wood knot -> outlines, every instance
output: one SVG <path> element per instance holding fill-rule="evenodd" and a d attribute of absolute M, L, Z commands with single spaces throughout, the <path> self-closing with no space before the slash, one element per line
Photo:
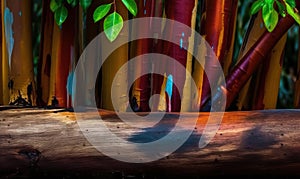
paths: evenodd
<path fill-rule="evenodd" d="M 26 157 L 26 160 L 27 158 L 32 166 L 37 164 L 41 156 L 41 152 L 39 150 L 32 148 L 23 148 L 25 149 L 21 149 L 18 153 L 18 154 L 23 156 Z"/>

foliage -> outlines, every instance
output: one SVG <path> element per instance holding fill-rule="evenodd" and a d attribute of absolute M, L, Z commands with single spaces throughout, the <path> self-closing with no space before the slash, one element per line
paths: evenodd
<path fill-rule="evenodd" d="M 113 12 L 105 18 L 104 23 L 104 31 L 107 37 L 110 41 L 114 41 L 120 32 L 123 26 L 123 20 L 121 16 L 121 15 L 116 12 Z"/>
<path fill-rule="evenodd" d="M 299 43 L 298 38 L 299 40 L 299 26 L 295 25 L 288 32 L 287 40 L 285 50 L 284 59 L 282 67 L 282 71 L 281 78 L 278 100 L 277 108 L 292 108 L 293 104 L 293 93 L 292 95 L 294 89 L 290 88 L 287 81 L 291 80 L 293 75 L 295 79 L 296 72 L 297 60 L 298 60 L 297 55 L 290 55 L 293 54 L 298 54 Z M 236 32 L 233 62 L 232 65 L 235 65 L 238 58 L 239 50 L 241 48 L 248 26 L 249 28 L 250 17 L 251 13 L 250 12 L 251 9 L 249 7 L 254 4 L 258 0 L 252 0 L 248 1 L 239 1 L 237 21 L 237 27 Z M 292 70 L 295 73 L 291 73 Z"/>
<path fill-rule="evenodd" d="M 94 22 L 96 22 L 100 20 L 107 15 L 111 8 L 111 4 L 106 4 L 102 5 L 97 8 L 96 9 L 94 12 L 93 16 Z"/>
<path fill-rule="evenodd" d="M 66 19 L 68 15 L 68 11 L 66 7 L 62 5 L 63 6 L 58 7 L 55 11 L 54 17 L 56 22 L 60 27 L 62 24 Z"/>
<path fill-rule="evenodd" d="M 297 12 L 295 0 L 285 0 L 281 1 L 277 0 L 257 0 L 252 4 L 250 12 L 252 15 L 257 13 L 260 10 L 262 10 L 262 15 L 265 27 L 266 27 L 269 32 L 272 32 L 276 26 L 278 22 L 278 13 L 274 6 L 275 5 L 276 5 L 280 15 L 285 18 L 286 14 L 286 13 L 292 16 L 299 25 L 300 23 L 300 16 Z"/>
<path fill-rule="evenodd" d="M 298 54 L 299 43 L 298 38 L 299 40 L 299 26 L 294 25 L 288 32 L 287 40 L 285 50 L 284 59 L 282 67 L 281 81 L 280 83 L 278 101 L 277 108 L 292 108 L 293 104 L 293 93 L 292 95 L 294 89 L 290 88 L 287 82 L 291 79 L 295 78 L 295 75 L 297 63 L 297 55 L 290 55 L 293 54 Z M 239 1 L 238 15 L 237 20 L 237 26 L 235 42 L 234 58 L 233 59 L 234 61 L 233 66 L 238 58 L 239 49 L 242 45 L 243 39 L 249 25 L 250 19 L 250 15 L 251 15 L 250 11 L 258 12 L 261 8 L 255 11 L 254 4 L 259 2 L 255 0 L 250 1 Z M 294 1 L 287 1 L 291 7 L 295 7 Z M 276 0 L 275 2 L 277 7 L 280 12 L 281 10 Z M 283 17 L 285 17 L 281 12 L 279 14 Z M 291 73 L 292 70 L 295 73 Z M 249 8 L 251 5 L 251 9 Z"/>
<path fill-rule="evenodd" d="M 80 0 L 80 5 L 82 8 L 85 13 L 90 5 L 91 5 L 92 1 L 93 0 Z"/>
<path fill-rule="evenodd" d="M 114 12 L 113 12 L 106 17 L 104 21 L 104 26 L 103 24 L 104 31 L 107 37 L 110 41 L 114 41 L 122 29 L 123 25 L 123 19 L 121 15 L 114 10 Z M 93 16 L 94 22 L 97 22 L 103 18 L 107 15 L 111 8 L 112 3 L 108 4 L 100 5 L 99 8 L 98 6 L 94 12 Z M 133 14 L 135 17 L 137 14 L 137 6 L 135 1 L 133 0 L 122 0 L 123 4 L 125 5 L 129 12 Z M 116 7 L 115 0 L 113 3 L 115 7 L 114 9 L 116 9 Z"/>
<path fill-rule="evenodd" d="M 123 19 L 121 15 L 117 12 L 116 11 L 116 0 L 113 0 L 113 2 L 108 4 L 105 4 L 101 5 L 94 10 L 93 17 L 95 23 L 106 17 L 104 20 L 104 31 L 107 37 L 110 41 L 114 41 L 122 29 L 123 25 Z M 54 18 L 57 25 L 61 26 L 66 19 L 68 15 L 68 9 L 65 7 L 68 5 L 72 7 L 74 7 L 79 4 L 82 8 L 84 12 L 86 12 L 91 4 L 93 0 L 65 0 L 51 0 L 50 3 L 50 8 L 51 10 L 54 14 Z M 136 16 L 138 11 L 136 2 L 133 0 L 121 0 L 124 5 L 133 16 Z M 114 6 L 114 11 L 108 15 L 112 7 L 113 4 Z"/>
<path fill-rule="evenodd" d="M 134 0 L 122 0 L 123 3 L 132 15 L 136 16 L 137 14 L 137 6 Z"/>

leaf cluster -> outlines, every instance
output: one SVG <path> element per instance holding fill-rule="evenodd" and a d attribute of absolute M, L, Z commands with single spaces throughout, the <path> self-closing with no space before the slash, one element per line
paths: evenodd
<path fill-rule="evenodd" d="M 115 0 L 111 3 L 107 4 L 103 4 L 96 8 L 93 13 L 93 19 L 95 23 L 99 21 L 105 17 L 103 26 L 105 34 L 110 41 L 114 41 L 117 37 L 123 27 L 123 19 L 121 15 L 116 11 L 116 8 L 114 8 L 114 11 L 110 13 L 111 10 L 113 5 L 116 7 Z M 79 4 L 82 8 L 85 13 L 93 1 L 91 0 L 51 0 L 50 3 L 50 8 L 51 10 L 54 14 L 54 18 L 57 25 L 61 26 L 67 18 L 68 16 L 68 10 L 65 5 L 69 4 L 71 7 L 75 7 Z M 121 0 L 122 2 L 131 14 L 135 16 L 137 15 L 137 5 L 135 1 L 136 0 Z"/>
<path fill-rule="evenodd" d="M 279 17 L 279 13 L 282 17 L 286 17 L 286 13 L 293 17 L 298 24 L 300 24 L 300 16 L 297 9 L 296 8 L 296 4 L 295 0 L 256 0 L 252 5 L 250 11 L 251 15 L 255 14 L 261 10 L 262 12 L 262 16 L 264 24 L 266 28 L 269 32 L 272 32 L 276 26 L 278 22 Z"/>

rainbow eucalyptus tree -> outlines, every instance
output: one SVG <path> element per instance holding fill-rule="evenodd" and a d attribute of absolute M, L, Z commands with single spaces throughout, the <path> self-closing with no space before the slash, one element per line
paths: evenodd
<path fill-rule="evenodd" d="M 43 0 L 42 11 L 41 33 L 40 51 L 39 56 L 38 66 L 37 81 L 37 105 L 40 106 L 47 106 L 49 99 L 49 92 L 50 78 L 51 62 L 52 40 L 53 28 L 54 24 L 53 13 L 51 12 L 50 5 L 50 0 L 45 0 L 44 2 Z"/>
<path fill-rule="evenodd" d="M 261 10 L 264 23 L 268 31 L 265 32 L 235 66 L 231 72 L 227 75 L 226 80 L 226 87 L 219 87 L 222 88 L 217 95 L 212 97 L 212 100 L 215 102 L 219 101 L 221 96 L 225 93 L 227 97 L 226 106 L 228 108 L 235 98 L 238 93 L 261 63 L 266 59 L 268 55 L 273 48 L 282 37 L 287 31 L 295 22 L 300 23 L 300 17 L 296 8 L 300 7 L 300 1 L 289 0 L 281 2 L 272 0 L 258 0 L 252 5 L 251 9 L 251 13 L 254 14 Z M 209 110 L 211 102 L 210 100 L 206 100 L 203 109 L 205 110 Z M 279 17 L 278 12 L 274 9 L 276 3 L 279 12 L 282 17 Z"/>
<path fill-rule="evenodd" d="M 296 80 L 295 89 L 295 93 L 294 104 L 296 108 L 300 109 L 300 51 L 298 51 L 298 64 L 297 73 Z M 299 37 L 299 43 L 300 41 L 300 35 Z"/>
<path fill-rule="evenodd" d="M 191 35 L 191 31 L 174 27 L 170 22 L 172 21 L 168 21 L 164 30 L 165 35 L 170 38 L 175 37 L 181 39 L 181 46 L 176 45 L 170 42 L 164 41 L 163 45 L 163 49 L 162 53 L 169 56 L 174 59 L 178 62 L 185 67 L 187 62 L 187 57 L 188 39 Z M 195 1 L 165 0 L 165 10 L 166 18 L 177 21 L 191 27 L 192 10 L 193 10 L 195 5 Z M 180 94 L 183 90 L 185 79 L 185 71 L 179 69 L 175 69 L 171 64 L 167 64 L 167 68 L 166 69 L 167 75 L 173 75 L 173 79 L 179 82 L 175 82 L 178 86 L 172 85 L 172 95 L 170 99 L 172 101 L 170 103 L 166 103 L 172 105 L 170 106 L 166 107 L 172 111 L 181 111 L 181 99 Z"/>
<path fill-rule="evenodd" d="M 150 111 L 149 102 L 150 97 L 151 93 L 151 74 L 147 74 L 140 77 L 136 80 L 132 87 L 132 93 L 130 97 L 130 104 L 134 111 Z M 152 52 L 152 43 L 151 39 L 140 39 L 132 43 L 130 48 L 131 54 L 130 54 L 132 58 Z M 146 1 L 137 1 L 138 12 L 135 18 L 151 17 L 155 16 L 155 10 L 156 2 L 153 0 L 148 0 Z M 144 74 L 145 71 L 149 71 L 147 69 L 151 68 L 151 59 L 146 59 L 144 63 L 137 62 L 134 67 L 132 67 L 133 72 L 132 77 L 140 74 Z M 138 34 L 145 33 L 150 35 L 152 29 L 139 28 L 137 23 L 137 26 L 133 27 L 130 33 L 136 33 Z M 147 23 L 150 28 L 150 20 L 148 19 Z M 144 56 L 140 58 L 148 58 Z M 146 32 L 143 30 L 148 30 Z"/>
<path fill-rule="evenodd" d="M 31 8 L 31 1 L 2 0 L 1 2 L 2 34 L 2 74 L 3 84 L 1 84 L 2 88 L 3 98 L 2 102 L 5 104 L 20 105 L 30 106 L 35 104 L 34 95 L 35 97 L 35 84 L 34 80 L 33 65 L 32 41 L 31 37 L 32 33 L 31 21 L 32 23 Z"/>
<path fill-rule="evenodd" d="M 203 2 L 201 22 L 200 25 L 200 33 L 205 39 L 215 53 L 222 67 L 224 72 L 227 73 L 229 67 L 231 62 L 234 40 L 235 28 L 238 0 L 205 0 L 201 2 Z M 210 60 L 210 55 L 205 60 L 205 64 L 204 68 L 206 73 L 204 75 L 202 84 L 201 105 L 202 107 L 204 103 L 210 96 L 210 87 L 209 82 L 207 76 L 210 76 L 211 80 L 214 81 L 218 78 L 215 73 L 215 66 L 217 61 Z"/>

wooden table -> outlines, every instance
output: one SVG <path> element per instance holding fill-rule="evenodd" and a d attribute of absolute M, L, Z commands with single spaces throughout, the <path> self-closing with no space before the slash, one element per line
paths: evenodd
<path fill-rule="evenodd" d="M 198 143 L 207 120 L 209 113 L 203 113 L 199 115 L 192 113 L 184 113 L 187 122 L 197 118 L 198 122 L 188 140 L 177 151 L 166 157 L 157 161 L 141 164 L 135 164 L 117 161 L 102 154 L 91 145 L 83 135 L 76 121 L 74 113 L 56 109 L 49 110 L 33 108 L 16 108 L 0 107 L 0 177 L 41 177 L 45 178 L 62 177 L 79 177 L 87 176 L 91 178 L 160 178 L 173 177 L 178 178 L 186 176 L 196 178 L 207 176 L 241 175 L 248 176 L 300 176 L 300 110 L 274 110 L 243 112 L 226 112 L 224 116 L 219 130 L 211 142 L 203 149 L 198 149 Z M 151 130 L 144 134 L 140 129 L 129 127 L 119 120 L 115 113 L 101 110 L 100 113 L 102 118 L 112 131 L 120 136 L 125 138 L 143 135 L 147 137 L 156 136 L 168 132 L 158 125 Z M 175 113 L 170 113 L 165 116 L 164 123 L 171 125 L 175 123 L 179 114 Z M 84 113 L 87 117 L 89 112 Z"/>

